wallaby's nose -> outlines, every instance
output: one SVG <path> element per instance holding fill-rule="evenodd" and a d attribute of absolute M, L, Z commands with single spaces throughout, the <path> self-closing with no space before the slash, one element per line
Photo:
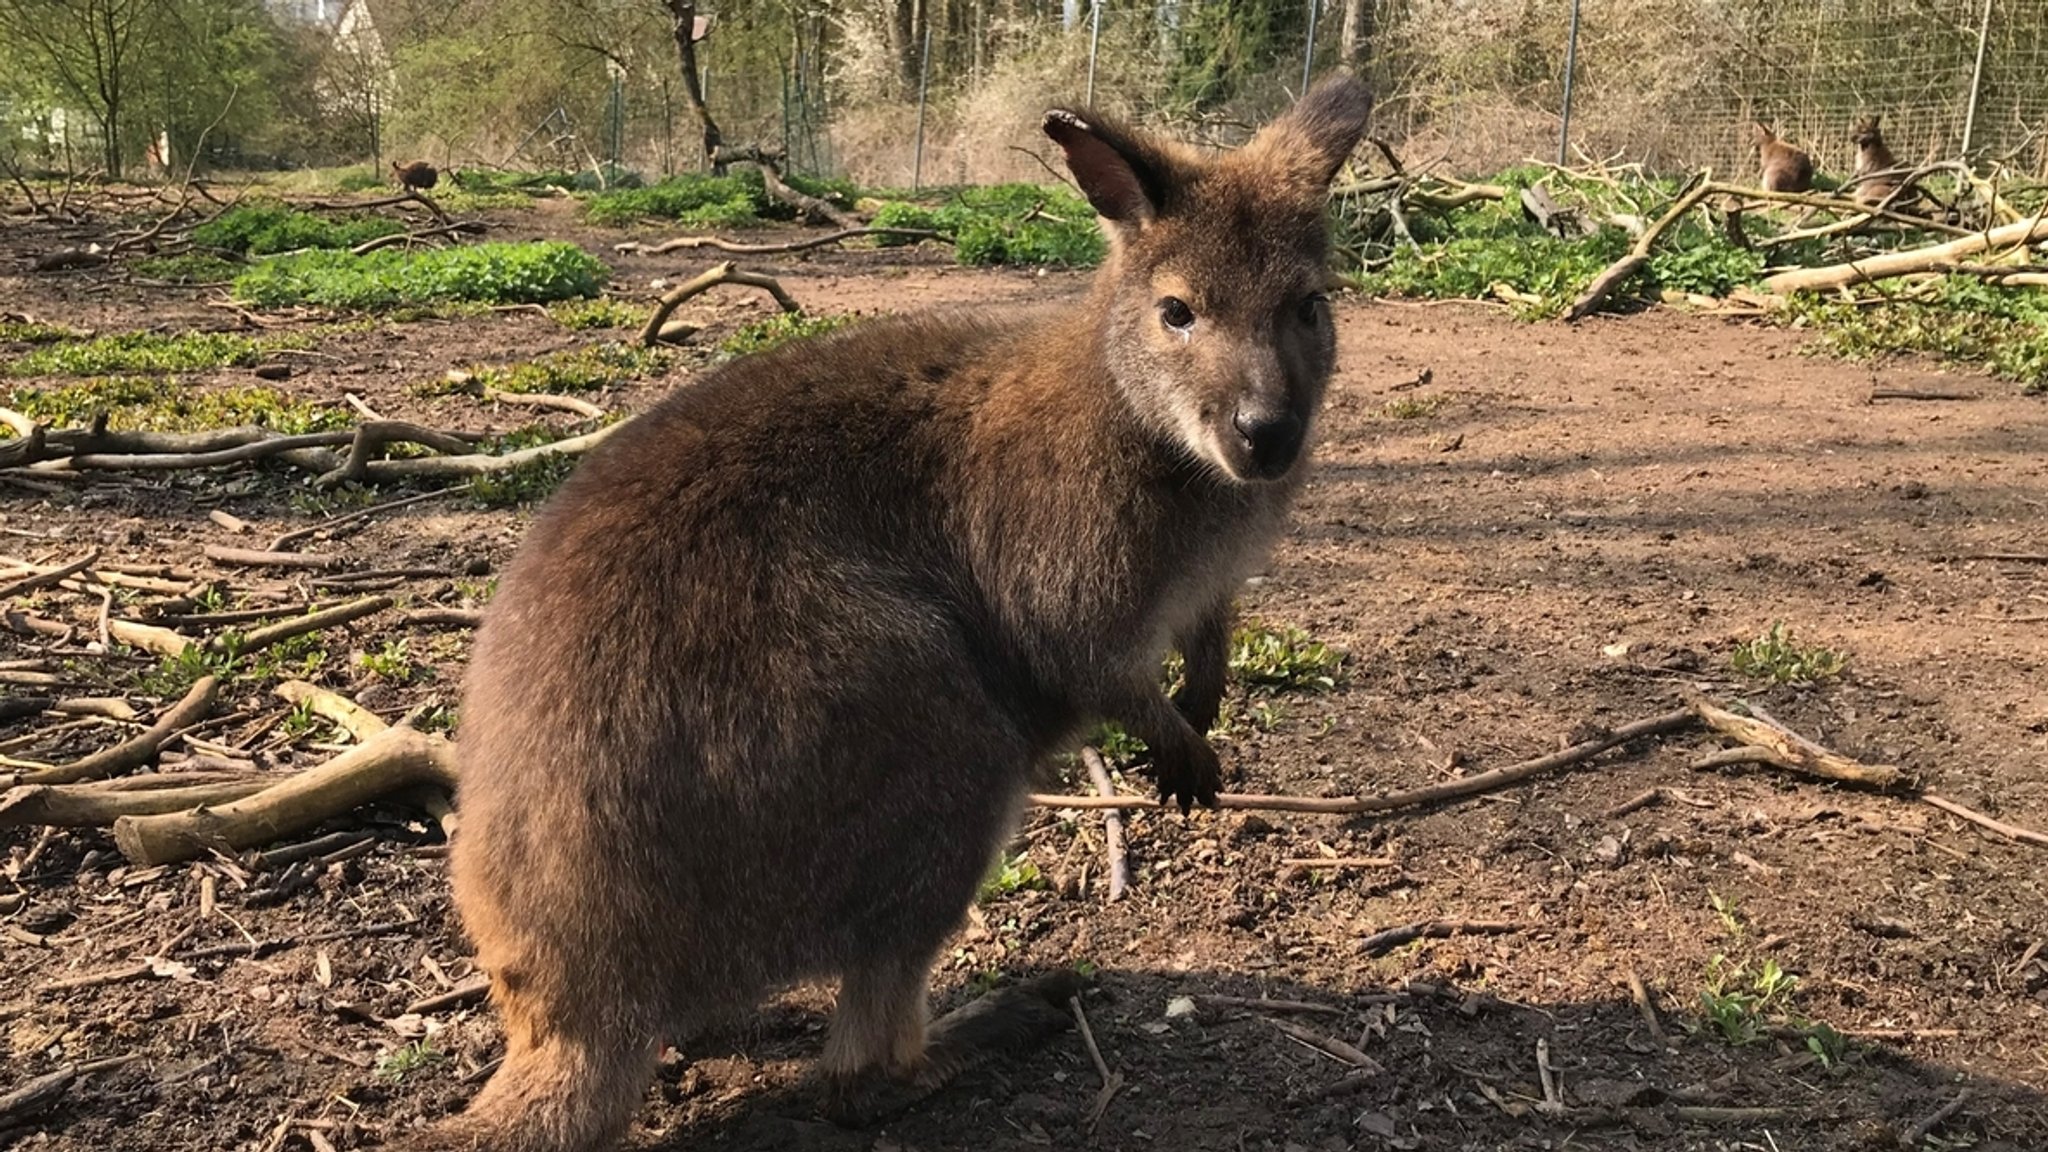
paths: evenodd
<path fill-rule="evenodd" d="M 1303 422 L 1289 410 L 1275 414 L 1248 415 L 1242 408 L 1234 414 L 1233 423 L 1249 449 L 1254 473 L 1261 478 L 1272 479 L 1281 476 L 1293 465 L 1301 447 L 1305 430 Z"/>

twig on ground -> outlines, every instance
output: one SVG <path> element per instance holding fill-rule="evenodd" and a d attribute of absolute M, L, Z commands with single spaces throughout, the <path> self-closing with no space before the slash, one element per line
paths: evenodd
<path fill-rule="evenodd" d="M 2048 847 L 2048 835 L 2023 827 L 2007 824 L 1940 796 L 1924 792 L 1919 798 L 1925 803 L 1963 819 L 2014 841 Z"/>
<path fill-rule="evenodd" d="M 294 705 L 305 705 L 314 713 L 336 724 L 361 744 L 389 729 L 390 725 L 378 716 L 345 697 L 303 681 L 292 680 L 281 683 L 274 691 L 277 696 Z"/>
<path fill-rule="evenodd" d="M 59 567 L 29 576 L 0 587 L 0 600 L 7 599 L 58 583 L 89 569 L 99 560 L 100 549 L 93 549 L 80 559 Z"/>
<path fill-rule="evenodd" d="M 211 545 L 203 547 L 203 555 L 217 564 L 239 567 L 269 567 L 323 570 L 334 570 L 346 566 L 347 558 L 336 555 L 254 550 Z"/>
<path fill-rule="evenodd" d="M 1109 882 L 1108 900 L 1113 903 L 1124 898 L 1128 887 L 1128 866 L 1121 811 L 1113 808 L 1103 810 Z M 1115 796 L 1116 792 L 1105 764 L 1098 750 L 1088 745 L 1080 751 L 1083 762 L 1098 795 Z"/>
<path fill-rule="evenodd" d="M 767 275 L 739 270 L 733 261 L 725 261 L 665 293 L 661 298 L 639 334 L 638 341 L 643 347 L 658 344 L 663 325 L 676 308 L 691 298 L 720 284 L 734 284 L 758 288 L 768 291 L 785 313 L 801 312 L 801 308 L 774 278 Z"/>
<path fill-rule="evenodd" d="M 315 478 L 314 485 L 317 490 L 364 478 L 375 455 L 388 445 L 396 443 L 410 443 L 422 445 L 444 454 L 454 455 L 466 452 L 477 439 L 434 430 L 411 422 L 394 420 L 369 420 L 358 425 L 350 442 L 350 448 L 343 464 Z"/>
<path fill-rule="evenodd" d="M 422 241 L 457 234 L 483 234 L 488 227 L 480 221 L 454 221 L 418 231 L 391 234 L 370 239 L 352 248 L 351 255 L 364 256 L 383 248 L 401 245 L 409 246 Z"/>
<path fill-rule="evenodd" d="M 1801 773 L 1887 791 L 1898 791 L 1911 786 L 1904 772 L 1895 766 L 1866 764 L 1831 751 L 1795 733 L 1752 705 L 1750 717 L 1744 717 L 1703 701 L 1695 706 L 1701 720 L 1712 728 L 1745 744 L 1768 750 L 1768 763 Z"/>
<path fill-rule="evenodd" d="M 129 471 L 166 471 L 213 467 L 264 459 L 303 449 L 330 448 L 349 443 L 354 434 L 346 432 L 325 432 L 286 436 L 274 435 L 232 447 L 203 452 L 132 454 L 74 454 L 64 459 L 65 464 L 70 470 Z"/>
<path fill-rule="evenodd" d="M 1536 1105 L 1537 1111 L 1549 1115 L 1561 1115 L 1567 1110 L 1550 1059 L 1548 1038 L 1538 1037 L 1535 1042 L 1535 1056 L 1544 1099 Z"/>
<path fill-rule="evenodd" d="M 1267 1022 L 1287 1037 L 1313 1050 L 1368 1073 L 1384 1072 L 1383 1066 L 1358 1048 L 1344 1041 L 1280 1018 L 1267 1017 Z"/>
<path fill-rule="evenodd" d="M 1244 997 L 1216 994 L 1204 994 L 1196 998 L 1199 1003 L 1215 1007 L 1234 1008 L 1264 1012 L 1291 1012 L 1340 1016 L 1346 1014 L 1346 1009 L 1337 1006 L 1298 1000 Z"/>
<path fill-rule="evenodd" d="M 508 392 L 496 389 L 486 388 L 482 393 L 483 400 L 516 406 L 568 412 L 592 420 L 603 419 L 607 414 L 606 410 L 597 405 L 573 396 L 539 393 Z"/>
<path fill-rule="evenodd" d="M 1087 1117 L 1087 1127 L 1092 1132 L 1099 1124 L 1110 1102 L 1123 1085 L 1123 1077 L 1109 1068 L 1098 1046 L 1078 995 L 1070 998 L 1068 1003 L 1087 1051 L 1103 1083 Z"/>
<path fill-rule="evenodd" d="M 1306 869 L 1323 868 L 1343 869 L 1356 868 L 1399 868 L 1400 861 L 1392 857 L 1294 857 L 1281 860 L 1281 867 L 1297 867 Z"/>
<path fill-rule="evenodd" d="M 1653 1040 L 1660 1047 L 1668 1047 L 1669 1039 L 1660 1022 L 1646 986 L 1636 971 L 1628 970 L 1626 977 L 1632 1000 Z"/>
<path fill-rule="evenodd" d="M 467 485 L 455 485 L 429 492 L 383 502 L 350 512 L 330 517 L 314 525 L 284 533 L 270 542 L 268 550 L 273 553 L 287 550 L 291 545 L 333 528 L 384 512 L 469 491 Z"/>
<path fill-rule="evenodd" d="M 753 244 L 728 240 L 715 236 L 693 236 L 679 237 L 651 245 L 633 241 L 614 244 L 614 252 L 652 256 L 684 249 L 710 248 L 735 255 L 761 255 L 791 253 L 840 243 L 849 239 L 870 236 L 886 236 L 951 242 L 939 232 L 925 229 L 878 227 L 855 227 L 797 241 L 768 244 Z"/>
<path fill-rule="evenodd" d="M 1919 1120 L 1899 1136 L 1898 1142 L 1902 1149 L 1918 1149 L 1925 1138 L 1959 1111 L 1972 1095 L 1971 1090 L 1966 1087 L 1940 1108 Z"/>
<path fill-rule="evenodd" d="M 441 1011 L 478 1002 L 486 997 L 490 988 L 489 978 L 479 977 L 437 994 L 414 1000 L 405 1007 L 405 1014 L 423 1014 Z"/>
<path fill-rule="evenodd" d="M 1415 923 L 1388 929 L 1370 935 L 1359 941 L 1358 950 L 1367 957 L 1381 955 L 1407 944 L 1424 938 L 1439 939 L 1461 935 L 1508 934 L 1526 930 L 1529 926 L 1523 923 L 1464 920 L 1436 920 Z"/>
<path fill-rule="evenodd" d="M 187 811 L 198 807 L 224 804 L 249 796 L 273 784 L 274 779 L 249 777 L 239 780 L 161 788 L 113 790 L 91 785 L 21 785 L 0 795 L 0 828 L 38 825 L 68 827 L 108 827 L 121 817 Z M 164 779 L 177 781 L 175 774 Z"/>
<path fill-rule="evenodd" d="M 181 700 L 165 711 L 149 729 L 123 743 L 67 764 L 24 774 L 0 776 L 0 786 L 63 784 L 99 779 L 135 768 L 154 759 L 162 745 L 181 730 L 199 722 L 210 713 L 218 693 L 219 679 L 209 675 L 199 679 Z"/>
<path fill-rule="evenodd" d="M 1639 237 L 1629 252 L 1596 276 L 1566 312 L 1564 318 L 1568 322 L 1575 322 L 1597 311 L 1616 287 L 1648 263 L 1652 250 L 1658 241 L 1708 195 L 1712 188 L 1711 171 L 1703 171 L 1694 177 L 1669 210 Z"/>
<path fill-rule="evenodd" d="M 0 1097 L 0 1123 L 24 1119 L 46 1109 L 57 1102 L 79 1077 L 97 1072 L 115 1069 L 140 1059 L 140 1055 L 134 1053 L 83 1063 L 67 1063 L 49 1073 L 29 1080 Z"/>
<path fill-rule="evenodd" d="M 216 636 L 207 642 L 207 648 L 217 651 L 232 649 L 238 654 L 247 654 L 294 637 L 351 622 L 381 612 L 396 603 L 390 596 L 371 596 L 247 631 L 239 634 L 225 633 Z"/>
<path fill-rule="evenodd" d="M 405 623 L 433 627 L 472 628 L 479 627 L 483 620 L 483 611 L 474 609 L 429 608 L 414 610 L 406 613 L 403 618 Z"/>

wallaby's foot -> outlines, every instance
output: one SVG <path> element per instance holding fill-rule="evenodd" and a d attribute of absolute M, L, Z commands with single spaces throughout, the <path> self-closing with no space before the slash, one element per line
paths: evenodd
<path fill-rule="evenodd" d="M 1203 737 L 1191 734 L 1190 738 L 1152 750 L 1154 768 L 1160 801 L 1164 804 L 1177 804 L 1184 815 L 1197 802 L 1206 807 L 1216 807 L 1221 786 L 1221 765 L 1216 753 Z"/>
<path fill-rule="evenodd" d="M 1027 1050 L 1073 1025 L 1068 1002 L 1086 987 L 1088 980 L 1077 972 L 1062 969 L 989 993 L 933 1022 L 920 1068 L 908 1076 L 875 1071 L 825 1076 L 820 1112 L 836 1125 L 859 1128 L 870 1127 L 897 1117 L 969 1071 L 993 1060 Z"/>

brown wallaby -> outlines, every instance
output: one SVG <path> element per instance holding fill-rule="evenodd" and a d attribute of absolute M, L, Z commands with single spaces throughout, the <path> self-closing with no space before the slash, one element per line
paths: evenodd
<path fill-rule="evenodd" d="M 401 188 L 411 191 L 421 191 L 435 188 L 439 179 L 439 174 L 436 168 L 428 162 L 418 161 L 402 164 L 394 159 L 391 165 L 395 177 Z"/>
<path fill-rule="evenodd" d="M 1899 170 L 1898 161 L 1883 139 L 1880 127 L 1880 114 L 1860 116 L 1854 125 L 1851 138 L 1857 149 L 1854 171 L 1854 196 L 1860 203 L 1879 204 L 1893 198 L 1904 183 L 1905 174 Z"/>
<path fill-rule="evenodd" d="M 403 1146 L 535 1152 L 600 1149 L 618 1136 L 651 1077 L 660 1041 L 681 1042 L 789 982 L 837 975 L 842 983 L 821 1066 L 833 1094 L 890 1078 L 944 1079 L 967 1042 L 943 1020 L 926 1032 L 927 973 L 1019 812 L 1032 768 L 1104 718 L 1118 718 L 1152 747 L 1162 796 L 1213 804 L 1220 766 L 1205 738 L 1224 693 L 1230 601 L 1279 534 L 1304 466 L 1336 348 L 1326 289 L 1326 188 L 1362 135 L 1371 100 L 1355 78 L 1327 78 L 1238 151 L 1209 157 L 1083 111 L 1053 110 L 1043 122 L 1107 231 L 1110 251 L 1085 300 L 1018 312 L 962 311 L 881 320 L 735 362 L 674 393 L 595 448 L 543 512 L 507 573 L 477 642 L 462 705 L 460 827 L 452 849 L 453 894 L 506 1024 L 505 1062 L 467 1110 Z M 1172 701 L 1160 689 L 1160 660 L 1171 646 L 1185 656 L 1185 685 Z"/>
<path fill-rule="evenodd" d="M 1814 166 L 1808 153 L 1784 142 L 1768 127 L 1760 123 L 1752 123 L 1752 139 L 1758 150 L 1761 170 L 1760 183 L 1765 190 L 1796 193 L 1811 191 L 1813 184 Z"/>

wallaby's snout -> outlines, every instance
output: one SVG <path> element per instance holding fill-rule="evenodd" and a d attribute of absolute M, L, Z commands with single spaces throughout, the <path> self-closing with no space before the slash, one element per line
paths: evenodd
<path fill-rule="evenodd" d="M 1325 295 L 1328 240 L 1324 211 L 1329 185 L 1364 134 L 1372 102 L 1366 87 L 1352 76 L 1327 78 L 1238 151 L 1211 157 L 1137 133 L 1089 110 L 1056 109 L 1045 118 L 1045 132 L 1061 146 L 1077 182 L 1103 220 L 1112 248 L 1092 304 L 1103 319 L 1114 380 L 1136 418 L 1230 481 L 1274 482 L 1297 475 L 1335 358 L 1335 341 Z"/>

